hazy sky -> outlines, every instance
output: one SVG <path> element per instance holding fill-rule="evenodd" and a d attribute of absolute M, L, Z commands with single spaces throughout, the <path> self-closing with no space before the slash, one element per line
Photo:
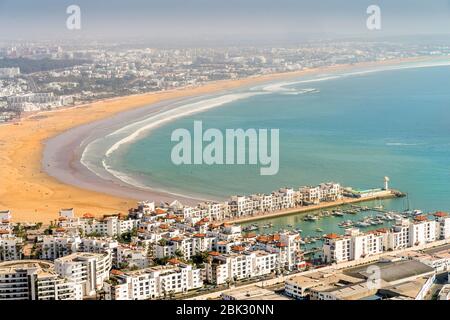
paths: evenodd
<path fill-rule="evenodd" d="M 165 38 L 174 40 L 182 38 L 186 40 L 232 38 L 241 39 L 264 38 L 270 39 L 285 38 L 295 35 L 325 34 L 330 35 L 374 35 L 366 29 L 367 7 L 372 4 L 378 4 L 382 10 L 382 29 L 377 35 L 385 36 L 403 34 L 450 34 L 450 0 L 254 0 L 70 0 L 0 0 L 0 38 L 12 40 L 17 39 L 42 39 L 79 37 L 84 38 L 113 38 L 144 37 L 151 39 Z M 81 11 L 82 30 L 69 32 L 66 27 L 66 8 L 72 4 L 80 5 Z"/>

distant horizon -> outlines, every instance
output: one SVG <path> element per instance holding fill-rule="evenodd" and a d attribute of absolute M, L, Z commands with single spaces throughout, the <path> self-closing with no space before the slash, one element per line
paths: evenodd
<path fill-rule="evenodd" d="M 359 43 L 384 43 L 395 42 L 398 44 L 435 44 L 450 45 L 450 34 L 401 34 L 385 36 L 374 36 L 368 37 L 360 34 L 348 35 L 318 34 L 311 35 L 301 34 L 294 35 L 290 34 L 276 39 L 251 37 L 247 38 L 237 39 L 230 35 L 227 37 L 222 36 L 216 38 L 209 36 L 200 37 L 196 39 L 156 37 L 131 37 L 125 38 L 77 37 L 68 39 L 63 37 L 59 38 L 35 39 L 20 38 L 10 39 L 0 37 L 0 45 L 26 45 L 31 43 L 44 45 L 45 44 L 75 46 L 89 46 L 93 44 L 107 46 L 120 46 L 158 48 L 214 48 L 233 47 L 237 48 L 254 47 L 294 47 L 307 44 L 352 42 Z"/>
<path fill-rule="evenodd" d="M 213 43 L 248 42 L 289 43 L 314 39 L 339 39 L 353 37 L 371 39 L 416 36 L 431 36 L 435 35 L 450 36 L 450 0 L 433 0 L 433 6 L 428 2 L 417 0 L 379 1 L 361 0 L 338 1 L 334 0 L 308 1 L 302 0 L 250 0 L 244 1 L 230 0 L 221 2 L 200 0 L 154 0 L 148 1 L 132 0 L 128 1 L 106 0 L 90 1 L 84 0 L 72 1 L 42 0 L 38 2 L 24 0 L 18 1 L 0 0 L 0 40 L 45 41 L 74 40 L 125 41 L 129 38 L 170 43 L 176 42 L 187 43 Z M 367 8 L 374 3 L 381 8 L 382 30 L 371 31 L 366 28 Z M 74 4 L 81 8 L 81 30 L 66 29 L 67 7 Z"/>

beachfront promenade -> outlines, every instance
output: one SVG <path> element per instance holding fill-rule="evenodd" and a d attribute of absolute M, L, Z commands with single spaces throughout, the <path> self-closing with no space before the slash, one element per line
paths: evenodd
<path fill-rule="evenodd" d="M 226 219 L 224 219 L 219 223 L 245 223 L 265 219 L 300 213 L 304 213 L 328 208 L 364 202 L 377 200 L 390 199 L 402 196 L 401 192 L 393 190 L 389 190 L 387 191 L 381 191 L 375 194 L 364 197 L 358 198 L 345 197 L 339 200 L 326 202 L 322 202 L 318 204 L 305 206 L 297 206 L 292 208 L 277 210 L 270 212 L 261 212 L 252 214 L 248 216 L 235 217 Z"/>

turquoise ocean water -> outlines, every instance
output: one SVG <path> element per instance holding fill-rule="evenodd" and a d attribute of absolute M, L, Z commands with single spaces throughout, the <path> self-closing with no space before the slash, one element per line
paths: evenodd
<path fill-rule="evenodd" d="M 334 181 L 357 188 L 381 187 L 384 175 L 390 177 L 392 187 L 408 193 L 410 208 L 419 208 L 425 211 L 450 210 L 450 67 L 437 67 L 386 71 L 349 76 L 317 82 L 295 84 L 287 87 L 295 90 L 313 88 L 320 92 L 304 94 L 287 94 L 280 92 L 255 96 L 230 103 L 205 112 L 181 118 L 154 130 L 144 138 L 124 147 L 111 163 L 115 170 L 123 172 L 144 184 L 176 192 L 224 199 L 233 194 L 249 194 L 257 192 L 269 192 L 282 186 L 314 185 L 327 181 Z M 175 143 L 170 141 L 171 132 L 178 128 L 192 129 L 194 120 L 202 120 L 204 128 L 232 129 L 241 128 L 278 128 L 280 132 L 280 170 L 276 176 L 259 176 L 259 166 L 210 166 L 206 165 L 178 166 L 171 163 L 170 154 Z M 313 232 L 318 227 L 330 231 L 338 231 L 337 222 L 331 217 L 312 224 L 303 222 L 299 215 L 269 220 L 278 228 L 291 224 Z M 386 201 L 385 206 L 397 210 L 406 209 L 408 205 L 406 199 Z"/>

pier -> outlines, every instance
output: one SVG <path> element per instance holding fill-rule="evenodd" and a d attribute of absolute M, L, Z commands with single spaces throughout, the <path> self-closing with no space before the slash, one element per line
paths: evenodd
<path fill-rule="evenodd" d="M 271 212 L 266 212 L 258 213 L 247 216 L 240 217 L 218 221 L 218 223 L 245 223 L 260 220 L 295 214 L 304 213 L 328 208 L 344 206 L 345 205 L 354 204 L 378 200 L 392 199 L 406 196 L 406 194 L 396 190 L 386 190 L 376 193 L 376 194 L 358 198 L 348 197 L 344 197 L 343 199 L 335 201 L 325 202 L 316 205 L 300 206 L 287 209 L 279 210 Z"/>

